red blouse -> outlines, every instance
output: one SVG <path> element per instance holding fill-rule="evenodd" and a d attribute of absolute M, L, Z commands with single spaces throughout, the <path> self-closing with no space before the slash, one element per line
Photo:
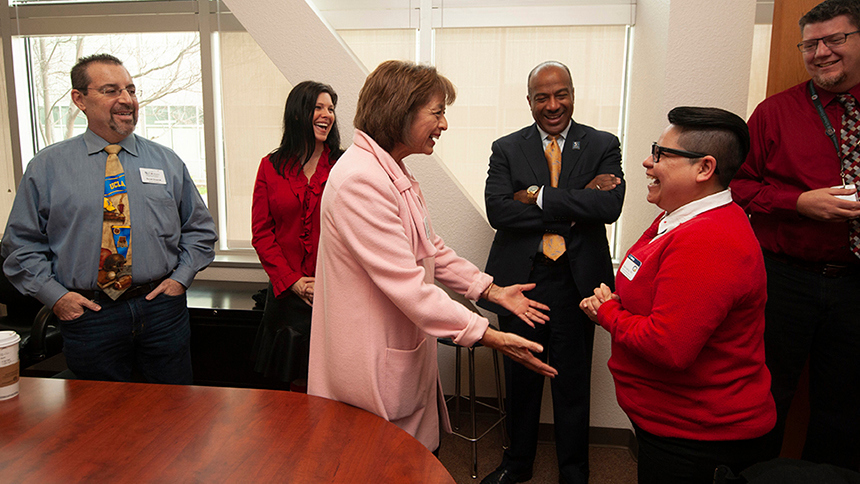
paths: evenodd
<path fill-rule="evenodd" d="M 314 173 L 309 182 L 300 169 L 298 173 L 293 169 L 282 177 L 276 172 L 269 156 L 264 157 L 260 164 L 253 192 L 252 207 L 252 244 L 273 286 L 276 297 L 280 297 L 302 276 L 314 276 L 320 232 L 320 198 L 333 163 L 329 159 L 330 149 L 325 147 Z"/>

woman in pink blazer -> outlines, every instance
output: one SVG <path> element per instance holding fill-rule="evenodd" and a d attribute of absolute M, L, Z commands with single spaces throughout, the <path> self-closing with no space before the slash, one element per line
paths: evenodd
<path fill-rule="evenodd" d="M 366 409 L 398 425 L 431 450 L 438 449 L 440 420 L 446 431 L 451 431 L 438 377 L 435 338 L 449 337 L 464 347 L 478 342 L 497 349 L 543 375 L 554 376 L 555 370 L 537 359 L 531 352 L 542 352 L 542 346 L 517 336 L 492 330 L 487 320 L 451 299 L 433 283 L 435 279 L 472 300 L 484 298 L 504 306 L 530 324 L 545 322 L 545 306 L 522 295 L 534 285 L 495 286 L 491 277 L 457 255 L 434 233 L 419 186 L 402 161 L 408 154 L 432 154 L 435 141 L 447 127 L 444 108 L 456 98 L 453 85 L 432 67 L 391 60 L 380 65 L 368 78 L 358 97 L 354 142 L 331 171 L 321 206 L 321 231 L 315 286 L 315 299 L 311 332 L 308 392 Z"/>

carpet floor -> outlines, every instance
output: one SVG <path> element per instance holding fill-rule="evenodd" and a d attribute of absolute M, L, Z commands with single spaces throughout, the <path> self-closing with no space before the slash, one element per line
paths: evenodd
<path fill-rule="evenodd" d="M 453 435 L 443 435 L 439 456 L 440 460 L 458 484 L 476 484 L 499 465 L 503 453 L 501 431 L 496 427 L 478 442 L 477 460 L 478 464 L 478 475 L 476 479 L 471 478 L 472 456 L 471 443 Z M 635 484 L 637 480 L 637 465 L 629 450 L 624 447 L 591 446 L 589 452 L 590 484 Z M 554 442 L 539 442 L 533 472 L 533 477 L 528 484 L 558 484 L 558 470 Z M 488 422 L 483 427 L 480 419 L 478 425 L 479 430 L 487 428 Z"/>

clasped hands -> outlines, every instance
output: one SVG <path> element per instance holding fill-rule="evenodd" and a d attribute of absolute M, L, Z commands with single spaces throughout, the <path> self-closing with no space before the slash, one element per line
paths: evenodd
<path fill-rule="evenodd" d="M 315 279 L 314 277 L 309 277 L 305 276 L 302 277 L 290 286 L 290 290 L 310 306 L 313 306 L 314 285 Z"/>
<path fill-rule="evenodd" d="M 580 309 L 594 322 L 597 322 L 597 314 L 599 309 L 602 304 L 611 299 L 620 300 L 619 296 L 613 293 L 611 289 L 605 284 L 601 282 L 600 286 L 594 289 L 594 295 L 583 299 L 579 305 Z"/>

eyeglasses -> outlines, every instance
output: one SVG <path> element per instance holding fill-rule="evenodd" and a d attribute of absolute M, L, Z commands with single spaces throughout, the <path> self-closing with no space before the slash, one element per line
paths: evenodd
<path fill-rule="evenodd" d="M 667 148 L 659 145 L 655 142 L 652 142 L 651 153 L 653 163 L 655 164 L 659 163 L 661 156 L 665 153 L 671 154 L 693 159 L 702 158 L 709 155 L 706 154 L 682 150 Z"/>
<path fill-rule="evenodd" d="M 122 91 L 127 91 L 132 98 L 136 98 L 137 96 L 142 95 L 142 91 L 134 87 L 122 88 L 106 87 L 101 88 L 88 88 L 78 89 L 82 91 L 94 90 L 109 98 L 116 98 L 121 96 Z"/>
<path fill-rule="evenodd" d="M 803 53 L 807 53 L 815 51 L 817 48 L 819 41 L 823 42 L 829 49 L 835 46 L 844 44 L 846 41 L 848 36 L 853 34 L 860 33 L 860 30 L 846 33 L 838 33 L 830 35 L 826 37 L 814 39 L 805 40 L 797 44 L 799 51 Z"/>

